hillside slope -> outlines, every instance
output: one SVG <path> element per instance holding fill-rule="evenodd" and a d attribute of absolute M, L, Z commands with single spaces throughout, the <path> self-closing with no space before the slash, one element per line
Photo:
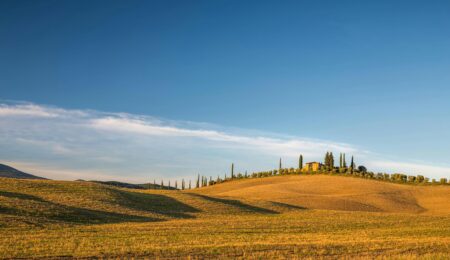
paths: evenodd
<path fill-rule="evenodd" d="M 46 178 L 39 177 L 31 174 L 25 173 L 7 165 L 1 164 L 0 165 L 0 177 L 12 178 L 21 179 L 44 179 Z"/>
<path fill-rule="evenodd" d="M 355 211 L 450 215 L 450 186 L 428 186 L 402 185 L 363 179 L 334 176 L 314 175 L 316 176 L 280 176 L 267 178 L 238 180 L 199 189 L 181 191 L 177 190 L 147 190 L 125 189 L 97 183 L 77 181 L 28 180 L 5 178 L 0 178 L 0 226 L 37 225 L 56 224 L 60 225 L 118 223 L 125 222 L 156 222 L 174 219 L 190 219 L 221 215 L 231 216 L 244 215 L 272 215 L 309 209 Z"/>
<path fill-rule="evenodd" d="M 176 190 L 141 190 L 120 188 L 93 182 L 77 181 L 29 180 L 0 178 L 0 226 L 42 225 L 55 224 L 62 225 L 85 224 L 96 224 L 130 222 L 156 222 L 174 219 L 188 219 L 221 214 L 226 215 L 273 214 L 293 210 L 275 205 L 271 208 L 265 208 L 243 203 L 237 200 L 224 199 Z"/>
<path fill-rule="evenodd" d="M 311 209 L 382 212 L 415 213 L 442 214 L 450 214 L 450 186 L 436 186 L 404 185 L 357 178 L 323 175 L 292 175 L 266 178 L 238 180 L 193 191 L 204 195 L 225 197 L 249 201 L 267 201 Z"/>
<path fill-rule="evenodd" d="M 399 185 L 362 179 L 316 175 L 312 176 L 281 176 L 259 179 L 238 180 L 214 186 L 186 191 L 125 189 L 97 183 L 78 181 L 31 180 L 0 178 L 0 259 L 67 259 L 73 257 L 79 259 L 120 259 L 124 258 L 151 259 L 334 259 L 346 258 L 379 259 L 448 259 L 450 250 L 449 186 L 429 186 Z M 383 212 L 403 212 L 408 214 L 388 214 Z M 342 211 L 332 211 L 327 209 L 338 209 Z"/>

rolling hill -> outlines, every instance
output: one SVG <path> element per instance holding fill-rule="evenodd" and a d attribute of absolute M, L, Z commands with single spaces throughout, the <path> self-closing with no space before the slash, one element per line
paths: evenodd
<path fill-rule="evenodd" d="M 119 221 L 141 221 L 150 220 L 155 221 L 180 218 L 194 218 L 203 216 L 223 214 L 275 214 L 305 210 L 320 210 L 397 213 L 430 214 L 450 214 L 450 186 L 433 186 L 403 185 L 356 178 L 350 178 L 338 176 L 315 175 L 311 176 L 281 176 L 265 178 L 238 180 L 192 190 L 155 190 L 129 189 L 93 182 L 40 180 L 24 180 L 0 178 L 0 212 L 7 212 L 10 219 L 28 223 L 59 223 L 72 224 L 76 222 L 87 223 L 107 223 Z"/>
<path fill-rule="evenodd" d="M 22 179 L 0 178 L 0 258 L 129 258 L 190 258 L 194 259 L 211 258 L 240 259 L 345 258 L 411 258 L 448 259 L 450 236 L 450 186 L 403 185 L 364 179 L 338 176 L 314 175 L 310 176 L 280 176 L 257 179 L 244 179 L 192 190 L 150 190 L 122 188 L 98 183 L 79 181 L 27 180 Z"/>
<path fill-rule="evenodd" d="M 0 164 L 0 177 L 12 178 L 21 179 L 44 179 L 46 178 L 39 177 L 31 174 L 25 173 L 14 168 L 4 164 Z"/>
<path fill-rule="evenodd" d="M 380 212 L 450 214 L 450 186 L 405 185 L 357 178 L 323 175 L 311 175 L 307 176 L 289 175 L 269 178 L 261 178 L 233 181 L 214 186 L 205 187 L 194 191 L 205 195 L 225 197 L 256 202 L 269 201 L 312 209 Z"/>

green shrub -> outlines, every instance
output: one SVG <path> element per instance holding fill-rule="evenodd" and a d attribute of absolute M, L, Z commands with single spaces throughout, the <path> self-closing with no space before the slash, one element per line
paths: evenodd
<path fill-rule="evenodd" d="M 416 176 L 408 176 L 408 182 L 412 182 L 410 183 L 415 182 L 416 178 Z"/>
<path fill-rule="evenodd" d="M 420 175 L 417 175 L 416 180 L 417 183 L 423 183 L 425 180 L 424 176 Z"/>

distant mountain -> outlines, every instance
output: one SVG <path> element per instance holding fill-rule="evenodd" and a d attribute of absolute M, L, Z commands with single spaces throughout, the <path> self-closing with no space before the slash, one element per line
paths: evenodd
<path fill-rule="evenodd" d="M 46 178 L 39 177 L 31 174 L 25 173 L 9 166 L 2 164 L 0 164 L 0 177 L 12 178 L 21 179 L 44 179 Z"/>

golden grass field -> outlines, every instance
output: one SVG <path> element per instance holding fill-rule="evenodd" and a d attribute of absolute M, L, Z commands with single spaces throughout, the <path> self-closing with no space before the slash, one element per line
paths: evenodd
<path fill-rule="evenodd" d="M 182 191 L 154 190 L 129 190 L 87 182 L 0 179 L 0 258 L 140 258 L 183 259 L 217 258 L 250 259 L 341 258 L 450 259 L 450 185 L 436 186 L 396 184 L 379 181 L 337 176 L 317 175 L 303 176 L 291 175 L 254 179 L 237 180 L 199 189 Z"/>

